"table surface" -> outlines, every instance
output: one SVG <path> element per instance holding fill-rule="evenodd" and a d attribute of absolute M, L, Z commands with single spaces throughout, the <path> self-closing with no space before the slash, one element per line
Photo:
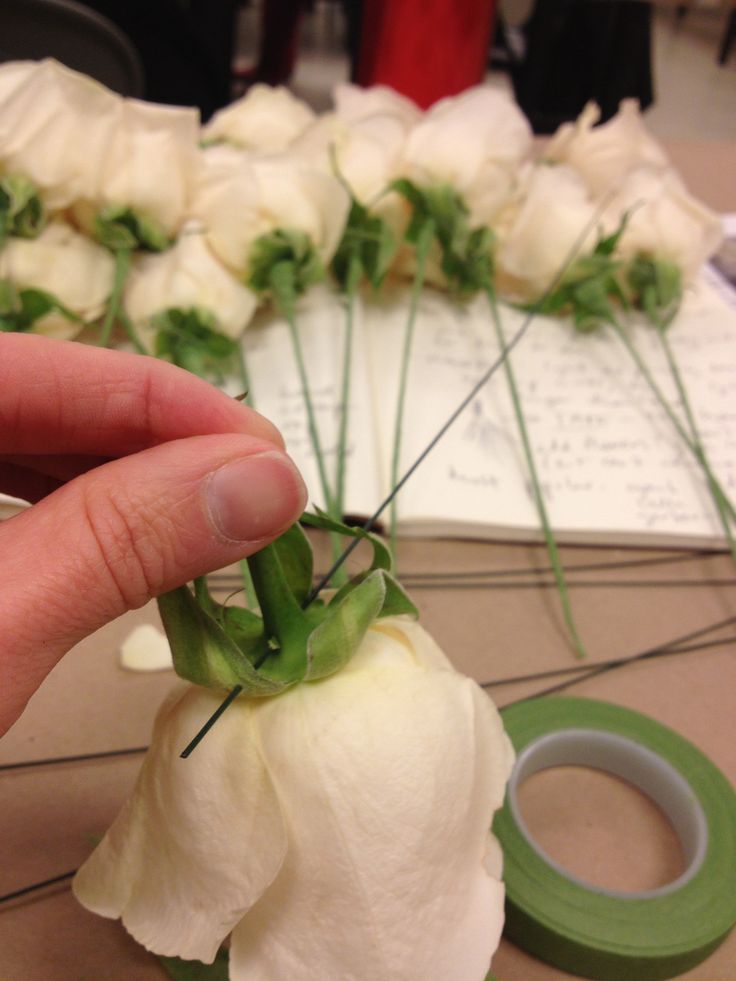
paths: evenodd
<path fill-rule="evenodd" d="M 736 783 L 736 657 L 736 576 L 729 556 L 694 552 L 570 547 L 562 549 L 579 626 L 588 648 L 590 665 L 674 644 L 700 631 L 697 650 L 638 661 L 577 682 L 569 691 L 636 709 L 675 729 L 702 750 Z M 533 545 L 411 540 L 400 545 L 400 570 L 428 628 L 459 669 L 485 684 L 499 707 L 543 690 L 559 678 L 499 684 L 505 679 L 572 667 L 576 663 L 567 643 L 544 549 Z M 110 624 L 77 647 L 53 672 L 16 725 L 0 743 L 0 764 L 145 745 L 158 704 L 173 682 L 171 672 L 144 675 L 124 672 L 118 665 L 118 645 L 136 623 L 156 620 L 155 607 L 150 606 Z M 679 859 L 672 831 L 649 801 L 612 779 L 569 769 L 530 780 L 522 801 L 527 820 L 557 859 L 578 873 L 619 889 L 648 889 L 676 876 Z M 88 854 L 91 840 L 107 828 L 133 782 L 141 757 L 135 756 L 0 772 L 0 894 L 73 870 Z M 154 958 L 135 944 L 119 924 L 90 915 L 75 903 L 66 883 L 0 907 L 0 977 L 5 981 L 158 981 L 166 976 Z M 696 144 L 672 144 L 671 155 L 693 191 L 717 209 L 736 210 L 736 143 Z M 504 939 L 492 963 L 500 981 L 555 981 L 576 976 L 545 966 Z M 694 981 L 731 981 L 736 975 L 736 932 L 703 964 L 680 977 Z M 436 581 L 421 577 L 428 572 L 441 575 Z M 327 564 L 323 550 L 317 566 Z"/>

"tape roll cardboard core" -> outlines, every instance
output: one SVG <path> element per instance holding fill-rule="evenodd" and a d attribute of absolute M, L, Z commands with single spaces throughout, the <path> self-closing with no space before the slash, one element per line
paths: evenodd
<path fill-rule="evenodd" d="M 676 891 L 698 871 L 706 854 L 708 839 L 706 819 L 701 805 L 694 797 L 688 783 L 669 763 L 647 748 L 615 733 L 584 729 L 566 729 L 543 735 L 526 746 L 518 758 L 507 788 L 507 799 L 517 825 L 532 846 L 550 866 L 563 875 L 587 888 L 605 895 L 627 897 L 652 897 Z M 633 892 L 608 889 L 577 877 L 553 860 L 535 840 L 522 816 L 517 790 L 526 779 L 543 770 L 563 765 L 577 765 L 605 771 L 630 783 L 655 802 L 669 819 L 682 844 L 686 868 L 682 874 L 672 881 L 655 889 Z"/>

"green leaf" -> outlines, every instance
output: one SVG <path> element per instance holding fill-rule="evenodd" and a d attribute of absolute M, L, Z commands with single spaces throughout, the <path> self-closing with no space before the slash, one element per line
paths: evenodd
<path fill-rule="evenodd" d="M 100 211 L 95 220 L 95 233 L 101 244 L 114 251 L 142 249 L 146 251 L 159 252 L 164 250 L 172 244 L 170 239 L 156 221 L 143 213 L 123 205 L 110 205 Z"/>
<path fill-rule="evenodd" d="M 16 175 L 6 175 L 0 181 L 0 246 L 6 236 L 11 235 L 26 238 L 36 238 L 47 224 L 45 210 L 35 185 L 24 177 Z"/>
<path fill-rule="evenodd" d="M 159 956 L 158 959 L 173 981 L 228 981 L 229 963 L 229 956 L 226 950 L 220 949 L 213 964 L 208 965 L 198 961 L 183 960 L 177 957 Z"/>
<path fill-rule="evenodd" d="M 8 281 L 0 281 L 0 332 L 26 332 L 32 330 L 36 322 L 49 313 L 55 311 L 71 322 L 83 324 L 83 319 L 70 310 L 51 293 L 33 288 L 16 288 Z"/>
<path fill-rule="evenodd" d="M 270 294 L 283 309 L 287 309 L 312 285 L 324 278 L 324 268 L 309 237 L 301 231 L 290 229 L 277 229 L 256 239 L 251 248 L 247 284 L 259 295 Z"/>
<path fill-rule="evenodd" d="M 185 308 L 170 308 L 155 315 L 151 320 L 151 326 L 157 331 L 154 347 L 156 356 L 175 364 L 199 376 L 220 384 L 225 380 L 226 376 L 237 368 L 238 342 L 221 333 L 217 328 L 216 318 L 209 311 L 195 307 Z"/>

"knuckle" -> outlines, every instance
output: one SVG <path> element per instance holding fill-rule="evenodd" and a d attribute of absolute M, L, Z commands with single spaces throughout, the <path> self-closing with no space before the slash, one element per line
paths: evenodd
<path fill-rule="evenodd" d="M 96 495 L 93 488 L 86 496 L 85 505 L 86 519 L 98 558 L 98 569 L 110 582 L 125 609 L 137 609 L 161 591 L 166 580 L 166 565 L 165 546 L 170 537 L 166 532 L 170 521 L 165 514 L 152 512 L 120 490 Z"/>

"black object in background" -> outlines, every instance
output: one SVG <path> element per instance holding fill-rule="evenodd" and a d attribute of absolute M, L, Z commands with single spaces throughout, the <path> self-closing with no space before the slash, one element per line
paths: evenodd
<path fill-rule="evenodd" d="M 137 50 L 144 67 L 145 85 L 144 97 L 151 101 L 173 105 L 198 106 L 205 121 L 215 110 L 231 102 L 232 70 L 237 0 L 85 0 L 88 5 L 109 19 L 125 32 Z"/>
<path fill-rule="evenodd" d="M 526 56 L 510 68 L 516 98 L 537 134 L 552 133 L 563 122 L 575 119 L 589 100 L 595 100 L 601 108 L 603 122 L 616 114 L 620 100 L 630 97 L 637 98 L 644 110 L 653 100 L 651 45 L 652 4 L 641 0 L 537 0 L 534 11 L 524 29 L 526 40 Z"/>
<path fill-rule="evenodd" d="M 125 96 L 142 97 L 144 92 L 144 76 L 142 64 L 137 52 L 130 40 L 114 23 L 88 7 L 70 0 L 0 0 L 0 61 L 21 60 L 37 60 L 52 56 L 69 67 L 86 74 Z"/>

